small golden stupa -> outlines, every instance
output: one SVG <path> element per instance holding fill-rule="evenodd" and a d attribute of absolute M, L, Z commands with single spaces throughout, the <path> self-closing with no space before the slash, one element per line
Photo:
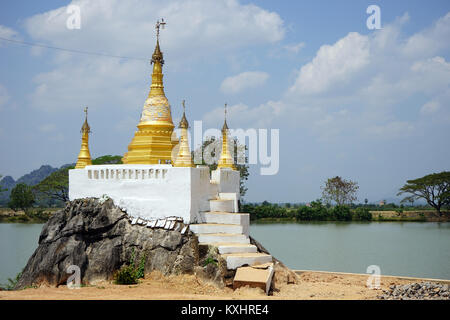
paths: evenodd
<path fill-rule="evenodd" d="M 228 138 L 228 128 L 229 130 L 226 120 L 226 110 L 227 104 L 225 104 L 225 118 L 224 123 L 222 129 L 222 152 L 219 159 L 217 168 L 230 168 L 234 170 L 236 170 L 234 163 L 233 157 L 232 157 L 229 149 Z"/>
<path fill-rule="evenodd" d="M 82 169 L 86 166 L 88 165 L 92 165 L 91 157 L 88 142 L 89 144 L 89 139 L 90 127 L 87 121 L 87 115 L 88 109 L 86 106 L 84 110 L 85 114 L 85 120 L 81 128 L 82 138 L 81 148 L 79 153 L 77 162 L 75 168 L 78 169 Z"/>
<path fill-rule="evenodd" d="M 128 152 L 124 154 L 122 160 L 124 164 L 150 164 L 169 163 L 173 162 L 171 157 L 172 149 L 178 142 L 175 135 L 173 133 L 174 125 L 172 121 L 170 105 L 164 92 L 162 66 L 164 63 L 163 54 L 160 49 L 159 42 L 159 33 L 160 27 L 164 27 L 165 23 L 164 20 L 156 22 L 156 33 L 157 37 L 156 46 L 151 61 L 153 65 L 152 81 L 149 94 L 145 102 L 139 124 L 137 126 L 138 130 L 128 147 Z"/>
<path fill-rule="evenodd" d="M 188 132 L 189 124 L 186 118 L 185 113 L 185 102 L 183 99 L 182 103 L 183 107 L 183 115 L 181 120 L 179 124 L 181 131 L 178 153 L 173 165 L 176 167 L 195 167 L 194 162 L 193 164 L 192 158 L 189 147 L 188 138 Z"/>

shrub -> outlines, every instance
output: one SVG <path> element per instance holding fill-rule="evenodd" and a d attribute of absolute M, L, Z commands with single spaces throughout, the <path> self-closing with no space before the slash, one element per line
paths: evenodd
<path fill-rule="evenodd" d="M 355 211 L 355 220 L 366 221 L 371 221 L 372 219 L 372 215 L 368 209 L 363 207 L 358 207 Z"/>
<path fill-rule="evenodd" d="M 136 284 L 138 283 L 138 279 L 136 270 L 135 270 L 134 266 L 130 265 L 124 265 L 117 271 L 114 277 L 116 285 L 117 284 L 122 284 L 127 285 L 132 284 Z"/>
<path fill-rule="evenodd" d="M 138 267 L 136 268 L 134 263 L 135 257 L 135 252 L 134 248 L 133 248 L 129 263 L 129 264 L 121 267 L 114 275 L 114 279 L 116 284 L 137 284 L 139 278 L 144 278 L 145 272 L 145 264 L 147 256 L 146 253 L 142 256 Z"/>
<path fill-rule="evenodd" d="M 352 215 L 349 208 L 346 206 L 338 206 L 340 205 L 336 206 L 332 210 L 334 218 L 339 221 L 348 221 L 352 219 Z"/>

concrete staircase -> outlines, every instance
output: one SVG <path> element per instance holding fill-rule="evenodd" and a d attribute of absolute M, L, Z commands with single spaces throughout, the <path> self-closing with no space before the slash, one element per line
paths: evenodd
<path fill-rule="evenodd" d="M 243 213 L 233 213 L 234 204 L 233 200 L 221 199 L 210 200 L 210 207 L 211 211 L 201 213 L 202 223 L 190 225 L 190 229 L 197 235 L 201 245 L 211 245 L 217 247 L 220 255 L 224 258 L 227 264 L 227 269 L 236 269 L 244 265 L 252 266 L 272 262 L 272 256 L 264 253 L 257 252 L 256 246 L 250 244 L 249 235 L 249 214 Z"/>

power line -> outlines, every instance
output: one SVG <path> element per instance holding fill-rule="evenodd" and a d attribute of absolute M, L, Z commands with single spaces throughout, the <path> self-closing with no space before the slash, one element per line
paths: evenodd
<path fill-rule="evenodd" d="M 69 49 L 65 48 L 50 46 L 42 44 L 23 41 L 16 40 L 0 37 L 0 41 L 1 40 L 13 43 L 25 45 L 50 49 L 63 51 L 78 54 L 91 55 L 109 57 L 123 59 L 135 60 L 144 61 L 149 61 L 149 59 L 147 58 L 140 58 L 124 56 L 113 55 L 95 52 L 86 51 L 80 50 Z"/>

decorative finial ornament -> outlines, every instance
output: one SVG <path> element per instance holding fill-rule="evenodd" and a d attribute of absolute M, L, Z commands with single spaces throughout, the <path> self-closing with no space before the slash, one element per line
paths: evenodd
<path fill-rule="evenodd" d="M 227 121 L 226 122 L 227 110 L 227 103 L 225 103 L 224 110 L 224 124 L 222 130 L 222 131 L 224 130 L 228 130 Z"/>
<path fill-rule="evenodd" d="M 164 63 L 163 55 L 160 49 L 159 42 L 159 40 L 160 28 L 164 29 L 166 22 L 165 23 L 163 17 L 160 22 L 159 20 L 158 20 L 155 27 L 156 31 L 157 41 L 156 46 L 154 52 L 152 56 L 151 64 L 155 63 L 155 62 L 159 61 L 162 66 Z"/>
<path fill-rule="evenodd" d="M 84 110 L 85 116 L 85 120 L 81 128 L 82 138 L 81 148 L 79 153 L 77 162 L 75 168 L 77 169 L 81 169 L 85 167 L 87 165 L 91 165 L 92 163 L 89 148 L 88 142 L 89 140 L 90 127 L 87 120 L 88 112 L 88 107 L 85 107 Z"/>
<path fill-rule="evenodd" d="M 233 170 L 236 170 L 233 159 L 229 150 L 228 139 L 228 126 L 226 121 L 227 109 L 227 103 L 225 103 L 224 110 L 224 124 L 222 128 L 222 152 L 219 159 L 217 168 L 229 168 Z"/>
<path fill-rule="evenodd" d="M 181 128 L 185 129 L 189 128 L 189 125 L 185 115 L 185 100 L 182 100 L 183 111 L 183 115 L 181 120 L 179 124 L 179 128 Z"/>
<path fill-rule="evenodd" d="M 183 111 L 183 115 L 179 125 L 181 131 L 178 154 L 174 162 L 174 167 L 195 167 L 194 162 L 193 164 L 192 158 L 189 147 L 188 140 L 188 131 L 189 125 L 185 115 L 185 100 L 182 100 Z"/>

